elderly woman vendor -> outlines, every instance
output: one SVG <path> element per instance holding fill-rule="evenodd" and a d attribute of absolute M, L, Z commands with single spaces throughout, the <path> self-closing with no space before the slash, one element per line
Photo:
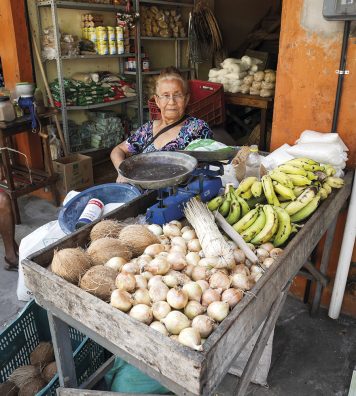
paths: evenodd
<path fill-rule="evenodd" d="M 192 141 L 199 138 L 212 138 L 212 132 L 208 125 L 205 121 L 186 115 L 185 110 L 189 100 L 188 83 L 183 78 L 178 70 L 173 67 L 169 67 L 161 72 L 156 82 L 156 91 L 155 100 L 157 105 L 161 112 L 161 119 L 147 122 L 143 125 L 126 140 L 114 148 L 111 153 L 111 159 L 116 169 L 126 157 L 137 154 L 163 150 L 168 151 L 182 150 Z M 120 174 L 116 182 L 124 181 Z"/>

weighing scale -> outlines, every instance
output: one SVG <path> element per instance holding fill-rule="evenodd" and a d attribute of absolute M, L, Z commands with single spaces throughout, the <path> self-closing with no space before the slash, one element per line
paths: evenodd
<path fill-rule="evenodd" d="M 183 212 L 185 203 L 189 201 L 192 197 L 199 197 L 204 202 L 208 201 L 217 195 L 222 187 L 221 177 L 224 171 L 222 160 L 226 160 L 233 157 L 237 153 L 237 148 L 229 153 L 189 151 L 179 152 L 155 152 L 136 155 L 129 158 L 122 162 L 119 168 L 119 173 L 127 179 L 129 183 L 136 185 L 144 189 L 156 189 L 158 192 L 157 203 L 151 207 L 147 209 L 146 216 L 147 222 L 162 225 L 170 221 L 180 219 L 184 216 Z M 210 168 L 214 166 L 215 169 Z"/>

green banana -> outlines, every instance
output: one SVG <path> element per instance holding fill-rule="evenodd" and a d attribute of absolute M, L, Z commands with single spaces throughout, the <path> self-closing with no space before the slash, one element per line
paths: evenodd
<path fill-rule="evenodd" d="M 273 187 L 276 193 L 278 193 L 282 198 L 290 200 L 295 200 L 296 198 L 295 194 L 294 194 L 293 190 L 275 181 L 273 181 Z"/>
<path fill-rule="evenodd" d="M 328 194 L 328 192 L 322 187 L 321 187 L 318 192 L 318 193 L 321 198 L 321 200 L 325 200 L 327 198 Z"/>
<path fill-rule="evenodd" d="M 240 205 L 241 209 L 241 216 L 245 216 L 250 210 L 250 208 L 246 200 L 239 196 L 236 196 L 236 198 Z"/>
<path fill-rule="evenodd" d="M 273 244 L 276 248 L 284 244 L 289 237 L 291 233 L 292 229 L 291 220 L 289 214 L 282 208 L 278 207 L 274 207 L 275 212 L 277 213 L 278 221 L 278 228 L 276 234 L 274 238 Z"/>
<path fill-rule="evenodd" d="M 324 184 L 323 182 L 322 189 L 323 187 L 328 195 L 331 194 L 332 190 L 331 186 L 327 183 L 325 182 Z"/>
<path fill-rule="evenodd" d="M 278 199 L 274 191 L 272 180 L 270 176 L 268 175 L 264 175 L 261 180 L 264 193 L 265 196 L 269 205 L 280 206 L 279 200 Z"/>
<path fill-rule="evenodd" d="M 218 210 L 221 215 L 225 217 L 227 216 L 230 210 L 231 202 L 231 197 L 230 199 L 229 194 L 227 194 L 226 196 L 225 194 L 225 199 L 223 203 L 221 205 Z"/>
<path fill-rule="evenodd" d="M 260 197 L 262 193 L 262 183 L 260 181 L 256 181 L 252 184 L 251 189 L 252 195 L 255 197 Z"/>
<path fill-rule="evenodd" d="M 224 201 L 224 197 L 222 196 L 218 196 L 209 201 L 209 203 L 207 205 L 208 209 L 212 211 L 214 211 L 218 209 Z"/>
<path fill-rule="evenodd" d="M 336 169 L 330 165 L 328 165 L 328 164 L 324 166 L 324 170 L 327 176 L 334 176 L 336 172 Z"/>
<path fill-rule="evenodd" d="M 235 224 L 239 219 L 240 218 L 241 210 L 239 202 L 235 201 L 233 201 L 230 206 L 230 210 L 228 216 L 226 217 L 226 221 L 231 225 Z"/>
<path fill-rule="evenodd" d="M 241 233 L 241 237 L 246 241 L 244 242 L 250 242 L 263 228 L 266 222 L 266 216 L 263 210 L 259 208 L 259 213 L 256 219 L 252 225 L 246 229 Z"/>
<path fill-rule="evenodd" d="M 277 229 L 278 225 L 278 218 L 276 213 L 271 205 L 264 205 L 263 210 L 266 216 L 266 219 L 265 224 L 261 231 L 251 240 L 251 243 L 256 244 L 254 245 L 265 243 L 269 241 L 273 236 Z"/>
<path fill-rule="evenodd" d="M 261 196 L 256 198 L 257 197 L 252 197 L 251 199 L 247 200 L 246 201 L 246 202 L 250 208 L 254 208 L 255 206 L 259 204 L 263 204 L 267 203 L 266 197 L 265 197 L 263 193 Z"/>
<path fill-rule="evenodd" d="M 306 186 L 311 184 L 311 180 L 309 180 L 306 176 L 300 175 L 289 174 L 289 176 L 294 186 Z"/>
<path fill-rule="evenodd" d="M 258 180 L 257 179 L 256 177 L 251 176 L 242 180 L 239 185 L 235 192 L 236 195 L 239 195 L 248 191 L 251 187 L 254 182 Z"/>
<path fill-rule="evenodd" d="M 289 204 L 285 209 L 290 216 L 293 215 L 301 210 L 315 197 L 316 193 L 316 189 L 311 187 L 312 188 L 307 188 L 297 199 Z"/>
<path fill-rule="evenodd" d="M 307 171 L 307 178 L 312 181 L 314 180 L 318 180 L 318 176 L 313 172 L 311 171 Z"/>
<path fill-rule="evenodd" d="M 330 176 L 326 178 L 325 183 L 329 185 L 330 187 L 335 188 L 342 188 L 344 184 L 344 180 L 342 178 Z"/>
<path fill-rule="evenodd" d="M 291 216 L 291 221 L 296 223 L 300 222 L 304 220 L 312 214 L 317 208 L 321 199 L 320 195 L 316 195 L 305 207 L 296 213 Z"/>
<path fill-rule="evenodd" d="M 305 191 L 305 189 L 308 187 L 304 186 L 296 186 L 293 188 L 293 192 L 297 198 L 299 196 Z"/>
<path fill-rule="evenodd" d="M 291 180 L 287 174 L 283 172 L 276 170 L 273 171 L 269 173 L 269 174 L 272 180 L 276 181 L 284 186 L 289 188 L 293 188 L 293 184 Z"/>
<path fill-rule="evenodd" d="M 253 196 L 251 189 L 251 188 L 245 192 L 241 193 L 240 194 L 241 197 L 246 200 L 251 199 Z"/>
<path fill-rule="evenodd" d="M 299 175 L 306 176 L 307 174 L 307 172 L 302 168 L 298 167 L 288 164 L 282 164 L 284 165 L 280 165 L 277 169 L 289 175 Z"/>
<path fill-rule="evenodd" d="M 254 208 L 256 209 L 251 210 L 236 223 L 232 226 L 238 233 L 240 233 L 248 228 L 254 223 L 257 218 L 259 214 L 259 208 Z"/>

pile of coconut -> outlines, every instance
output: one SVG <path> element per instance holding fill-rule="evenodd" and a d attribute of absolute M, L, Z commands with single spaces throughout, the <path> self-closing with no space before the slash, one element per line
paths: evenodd
<path fill-rule="evenodd" d="M 164 225 L 124 225 L 112 220 L 103 220 L 93 227 L 90 234 L 90 244 L 87 249 L 65 249 L 55 252 L 51 266 L 53 272 L 86 291 L 109 303 L 116 308 L 156 330 L 196 350 L 202 350 L 202 343 L 249 291 L 281 253 L 282 249 L 274 248 L 272 244 L 266 242 L 257 249 L 249 243 L 261 262 L 254 265 L 246 259 L 245 253 L 224 235 L 223 241 L 227 246 L 232 258 L 227 267 L 223 267 L 219 259 L 208 256 L 206 249 L 201 249 L 204 244 L 202 234 L 189 225 L 185 225 L 178 221 L 172 221 Z"/>
<path fill-rule="evenodd" d="M 34 396 L 52 380 L 57 371 L 55 360 L 53 347 L 50 342 L 40 342 L 30 355 L 30 365 L 23 365 L 14 370 L 6 382 L 0 384 L 0 395 L 13 396 Z"/>

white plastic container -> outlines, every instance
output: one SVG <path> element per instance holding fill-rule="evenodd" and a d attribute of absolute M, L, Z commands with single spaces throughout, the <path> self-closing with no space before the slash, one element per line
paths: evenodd
<path fill-rule="evenodd" d="M 15 110 L 10 100 L 9 96 L 0 96 L 0 121 L 4 121 L 9 122 L 15 120 L 16 116 Z"/>
<path fill-rule="evenodd" d="M 246 172 L 245 177 L 249 177 L 252 176 L 257 177 L 258 180 L 260 180 L 260 174 L 261 158 L 258 152 L 258 146 L 253 144 L 250 148 L 250 153 L 246 161 Z"/>

